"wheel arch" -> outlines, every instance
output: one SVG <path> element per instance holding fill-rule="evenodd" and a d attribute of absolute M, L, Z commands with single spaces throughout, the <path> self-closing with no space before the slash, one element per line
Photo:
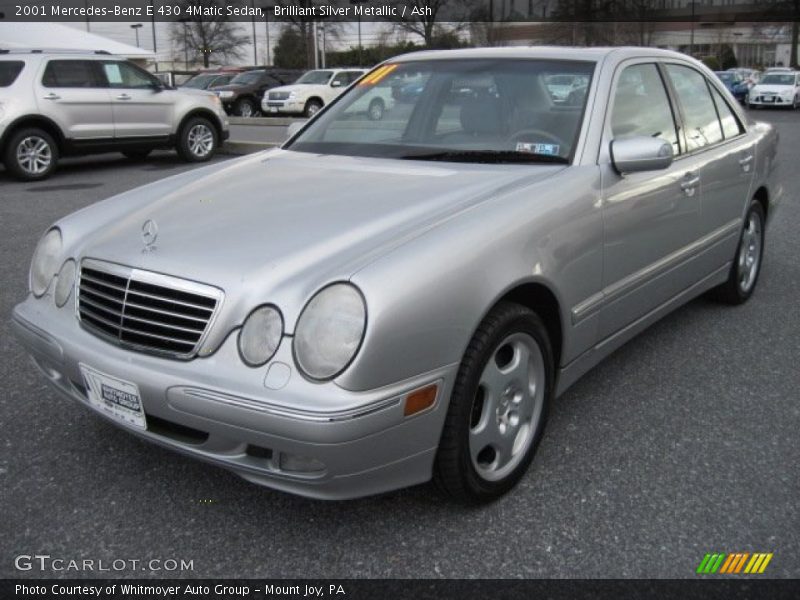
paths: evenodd
<path fill-rule="evenodd" d="M 214 125 L 218 138 L 218 144 L 222 145 L 223 139 L 223 129 L 222 124 L 217 115 L 214 114 L 211 110 L 203 108 L 197 108 L 190 111 L 183 116 L 176 131 L 177 136 L 181 134 L 186 124 L 191 118 L 198 117 L 202 117 L 207 119 Z"/>
<path fill-rule="evenodd" d="M 769 193 L 765 185 L 761 185 L 755 192 L 752 197 L 761 204 L 764 211 L 765 220 L 768 220 L 769 216 L 770 203 L 769 200 Z"/>
<path fill-rule="evenodd" d="M 24 115 L 16 119 L 8 125 L 0 141 L 0 146 L 5 152 L 5 145 L 13 134 L 23 128 L 28 127 L 37 127 L 42 129 L 52 136 L 57 143 L 59 152 L 63 153 L 65 147 L 66 139 L 61 129 L 55 121 L 42 115 Z"/>

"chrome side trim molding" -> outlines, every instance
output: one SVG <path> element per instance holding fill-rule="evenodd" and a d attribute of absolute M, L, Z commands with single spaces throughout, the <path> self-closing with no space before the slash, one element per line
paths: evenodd
<path fill-rule="evenodd" d="M 641 286 L 654 277 L 672 269 L 688 259 L 729 236 L 738 232 L 741 228 L 742 218 L 736 218 L 706 235 L 639 270 L 613 283 L 577 304 L 571 309 L 571 318 L 574 325 L 600 310 L 603 306 Z"/>

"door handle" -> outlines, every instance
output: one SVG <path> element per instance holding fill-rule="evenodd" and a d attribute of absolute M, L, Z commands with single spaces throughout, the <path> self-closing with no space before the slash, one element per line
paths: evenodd
<path fill-rule="evenodd" d="M 688 172 L 684 177 L 684 181 L 680 185 L 681 189 L 685 192 L 687 196 L 693 196 L 696 188 L 700 182 L 700 177 L 692 172 Z"/>
<path fill-rule="evenodd" d="M 62 98 L 60 96 L 52 92 L 42 97 L 44 98 L 42 99 L 53 100 L 58 100 Z"/>
<path fill-rule="evenodd" d="M 744 172 L 748 172 L 750 169 L 750 164 L 753 160 L 753 156 L 751 155 L 747 155 L 739 160 L 740 167 L 741 165 L 742 167 Z"/>
<path fill-rule="evenodd" d="M 121 100 L 130 100 L 131 98 L 131 96 L 127 94 L 124 93 L 117 96 L 116 95 L 116 99 Z"/>

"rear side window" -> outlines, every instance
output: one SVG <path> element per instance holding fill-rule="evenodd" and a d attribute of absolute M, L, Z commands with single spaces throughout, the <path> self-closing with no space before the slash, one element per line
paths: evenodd
<path fill-rule="evenodd" d="M 76 60 L 51 60 L 48 63 L 43 76 L 42 84 L 46 87 L 91 88 L 93 87 L 102 87 L 96 75 L 96 71 L 92 61 Z"/>
<path fill-rule="evenodd" d="M 109 86 L 113 88 L 144 89 L 152 88 L 157 82 L 155 77 L 129 63 L 120 61 L 121 62 L 103 62 L 103 72 L 107 81 Z"/>
<path fill-rule="evenodd" d="M 676 155 L 680 152 L 674 117 L 668 96 L 661 77 L 655 64 L 650 63 L 630 66 L 625 68 L 620 76 L 614 96 L 614 105 L 611 118 L 612 134 L 614 138 L 637 136 L 657 137 L 666 140 L 671 144 Z"/>
<path fill-rule="evenodd" d="M 0 61 L 0 87 L 9 87 L 16 79 L 24 67 L 24 63 L 21 61 Z"/>
<path fill-rule="evenodd" d="M 691 68 L 674 64 L 667 64 L 666 68 L 678 96 L 683 113 L 687 146 L 689 151 L 696 150 L 720 142 L 723 138 L 722 128 L 704 76 L 700 73 Z"/>
<path fill-rule="evenodd" d="M 740 124 L 738 120 L 728 104 L 720 93 L 711 85 L 713 98 L 717 108 L 725 139 L 729 139 L 738 135 L 743 132 Z"/>

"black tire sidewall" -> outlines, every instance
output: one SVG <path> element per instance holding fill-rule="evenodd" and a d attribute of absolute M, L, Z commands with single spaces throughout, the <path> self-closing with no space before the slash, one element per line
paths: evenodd
<path fill-rule="evenodd" d="M 376 98 L 371 101 L 368 108 L 368 115 L 371 120 L 377 121 L 382 119 L 385 109 L 384 101 L 379 98 Z M 373 116 L 373 106 L 379 107 L 379 111 L 378 116 Z"/>
<path fill-rule="evenodd" d="M 489 314 L 483 323 L 490 323 L 488 330 L 481 327 L 473 338 L 460 366 L 450 403 L 445 428 L 454 428 L 453 433 L 456 437 L 456 463 L 461 475 L 461 486 L 463 493 L 459 499 L 471 502 L 483 502 L 496 499 L 514 487 L 529 467 L 542 436 L 547 419 L 550 402 L 554 393 L 555 372 L 552 348 L 545 326 L 535 313 L 517 304 L 501 303 Z M 478 474 L 472 463 L 469 448 L 469 435 L 472 406 L 484 367 L 494 354 L 497 347 L 506 337 L 515 332 L 525 333 L 531 336 L 539 346 L 545 363 L 545 390 L 543 408 L 530 447 L 525 456 L 513 471 L 499 481 L 487 481 Z"/>
<path fill-rule="evenodd" d="M 304 113 L 306 117 L 311 117 L 322 109 L 323 105 L 319 101 L 315 100 L 309 100 L 305 106 Z M 316 105 L 317 110 L 312 112 L 311 107 Z"/>
<path fill-rule="evenodd" d="M 3 154 L 3 161 L 7 169 L 12 176 L 19 180 L 26 181 L 37 181 L 45 179 L 50 176 L 55 169 L 60 158 L 58 146 L 53 137 L 44 130 L 36 128 L 26 128 L 20 130 L 12 135 Z M 36 136 L 43 138 L 49 145 L 51 150 L 51 162 L 49 168 L 41 174 L 35 175 L 31 175 L 26 171 L 17 163 L 16 154 L 17 147 L 25 137 Z"/>
<path fill-rule="evenodd" d="M 190 162 L 204 162 L 211 159 L 219 148 L 219 135 L 213 123 L 204 117 L 193 117 L 184 124 L 180 131 L 177 147 L 179 154 L 183 160 Z M 207 126 L 212 133 L 214 141 L 214 146 L 210 152 L 204 157 L 199 157 L 189 150 L 188 138 L 189 132 L 194 126 L 199 124 L 203 124 Z"/>
<path fill-rule="evenodd" d="M 234 109 L 234 113 L 238 116 L 247 118 L 242 113 L 242 107 L 245 105 L 249 105 L 251 109 L 249 117 L 254 117 L 257 109 L 254 102 L 248 98 L 242 98 L 236 101 Z"/>
<path fill-rule="evenodd" d="M 764 252 L 766 244 L 766 226 L 764 210 L 760 202 L 753 200 L 750 205 L 746 214 L 740 235 L 734 260 L 731 273 L 731 282 L 735 287 L 736 292 L 739 297 L 740 302 L 744 302 L 750 298 L 756 289 L 763 265 L 764 259 Z M 753 283 L 747 292 L 742 291 L 738 281 L 738 268 L 739 256 L 744 249 L 742 245 L 745 228 L 753 212 L 757 213 L 760 220 L 761 230 L 759 257 L 759 262 Z"/>

